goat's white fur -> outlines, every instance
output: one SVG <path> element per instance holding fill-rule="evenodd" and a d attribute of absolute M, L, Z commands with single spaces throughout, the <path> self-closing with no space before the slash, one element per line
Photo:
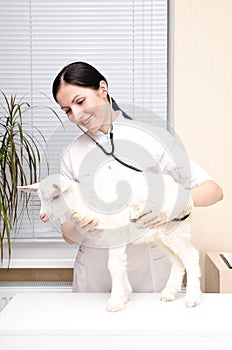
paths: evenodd
<path fill-rule="evenodd" d="M 152 242 L 164 250 L 167 255 L 170 259 L 172 264 L 169 278 L 165 287 L 161 293 L 161 301 L 170 301 L 175 299 L 176 295 L 181 289 L 183 277 L 186 269 L 187 279 L 187 284 L 185 300 L 185 305 L 189 307 L 196 306 L 200 301 L 200 277 L 199 256 L 198 251 L 191 245 L 191 217 L 179 222 L 173 227 L 172 231 L 167 234 L 167 222 L 173 208 L 172 197 L 176 197 L 176 186 L 172 178 L 168 175 L 164 175 L 165 190 L 169 191 L 168 201 L 164 204 L 163 212 L 165 213 L 165 218 L 150 226 L 147 233 L 134 240 L 132 239 L 131 232 L 122 235 L 122 240 L 125 244 L 117 245 L 114 241 L 115 233 L 114 229 L 120 232 L 120 227 L 125 227 L 132 219 L 136 220 L 139 216 L 143 208 L 144 194 L 146 195 L 146 190 L 140 174 L 136 173 L 129 180 L 135 192 L 130 205 L 125 207 L 120 213 L 109 215 L 99 214 L 89 208 L 82 200 L 79 190 L 79 184 L 58 174 L 51 175 L 40 182 L 32 185 L 19 187 L 22 190 L 29 192 L 37 192 L 41 201 L 41 213 L 45 213 L 52 221 L 65 215 L 69 219 L 73 220 L 83 218 L 86 216 L 98 219 L 98 228 L 102 229 L 99 234 L 93 236 L 100 245 L 104 245 L 109 247 L 109 253 L 108 266 L 112 279 L 112 286 L 111 295 L 107 303 L 107 311 L 118 311 L 123 309 L 125 304 L 128 300 L 132 290 L 127 273 L 127 264 L 126 243 L 133 241 L 134 244 L 142 244 Z M 105 201 L 112 200 L 112 184 L 110 181 L 106 186 L 104 191 L 99 187 L 99 192 Z M 105 234 L 104 228 L 108 229 L 112 229 L 113 235 L 109 237 L 109 231 Z"/>

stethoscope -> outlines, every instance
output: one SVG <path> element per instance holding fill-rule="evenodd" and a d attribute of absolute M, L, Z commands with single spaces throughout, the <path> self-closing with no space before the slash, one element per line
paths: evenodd
<path fill-rule="evenodd" d="M 110 95 L 108 94 L 110 102 L 111 117 L 110 118 L 110 132 L 109 132 L 111 144 L 111 151 L 109 152 L 90 135 L 89 136 L 88 132 L 83 129 L 80 125 L 76 124 L 83 133 L 87 136 L 102 150 L 104 154 L 108 156 L 112 156 L 115 160 L 124 166 L 125 166 L 135 171 L 139 172 L 143 172 L 143 170 L 137 168 L 131 165 L 126 163 L 117 157 L 114 153 L 115 149 L 114 144 L 113 133 L 113 129 L 112 110 L 113 110 L 112 105 L 112 99 Z M 175 218 L 171 220 L 173 221 L 179 222 L 187 219 L 190 215 L 191 213 L 189 213 L 183 217 L 179 218 Z"/>
<path fill-rule="evenodd" d="M 114 154 L 115 149 L 114 142 L 113 133 L 113 129 L 112 110 L 113 110 L 112 105 L 112 99 L 110 95 L 108 93 L 110 104 L 110 109 L 111 113 L 110 118 L 110 133 L 109 131 L 111 146 L 111 150 L 110 152 L 108 151 L 100 144 L 86 131 L 78 124 L 76 124 L 81 131 L 87 136 L 102 150 L 104 154 L 108 156 L 112 156 L 115 160 L 124 166 L 125 166 L 133 170 L 138 172 L 142 172 L 142 170 L 135 167 L 131 165 L 126 163 L 120 159 Z"/>

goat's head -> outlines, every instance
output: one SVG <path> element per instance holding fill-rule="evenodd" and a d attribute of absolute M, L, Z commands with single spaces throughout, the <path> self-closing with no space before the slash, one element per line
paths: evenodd
<path fill-rule="evenodd" d="M 36 183 L 26 186 L 19 186 L 18 189 L 30 193 L 37 193 L 41 201 L 41 205 L 40 214 L 44 214 L 52 221 L 59 218 L 63 216 L 71 216 L 72 213 L 75 206 L 75 196 L 73 192 L 74 188 L 73 184 L 75 184 L 73 181 L 59 174 L 54 174 L 48 176 L 40 182 Z"/>

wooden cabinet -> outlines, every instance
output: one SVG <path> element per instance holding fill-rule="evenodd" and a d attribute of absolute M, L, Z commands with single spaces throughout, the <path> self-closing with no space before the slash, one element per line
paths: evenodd
<path fill-rule="evenodd" d="M 206 254 L 205 267 L 205 289 L 206 293 L 232 293 L 232 271 L 221 257 L 219 252 L 209 252 Z"/>

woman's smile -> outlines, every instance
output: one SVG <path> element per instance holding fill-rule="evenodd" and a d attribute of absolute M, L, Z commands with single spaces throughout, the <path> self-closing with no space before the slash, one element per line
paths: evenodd
<path fill-rule="evenodd" d="M 83 120 L 82 123 L 85 127 L 86 126 L 91 122 L 93 116 L 91 114 L 87 119 Z"/>
<path fill-rule="evenodd" d="M 77 86 L 65 83 L 62 84 L 57 94 L 57 101 L 61 107 L 61 108 L 67 115 L 70 121 L 86 128 L 90 131 L 93 132 L 100 130 L 105 133 L 107 133 L 111 119 L 114 120 L 116 114 L 111 109 L 110 104 L 107 98 L 107 91 L 100 88 L 96 90 L 87 87 Z"/>

